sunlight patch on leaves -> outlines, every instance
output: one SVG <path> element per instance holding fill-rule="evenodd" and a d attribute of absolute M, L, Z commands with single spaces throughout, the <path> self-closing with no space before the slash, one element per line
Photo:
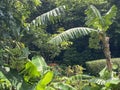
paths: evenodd
<path fill-rule="evenodd" d="M 52 71 L 48 71 L 38 83 L 35 90 L 45 90 L 46 85 L 47 85 L 52 81 L 53 77 L 53 72 Z"/>
<path fill-rule="evenodd" d="M 30 61 L 28 61 L 25 66 L 24 70 L 20 71 L 22 72 L 20 73 L 24 75 L 24 80 L 28 82 L 30 81 L 28 80 L 35 78 L 39 78 L 40 77 L 40 73 L 35 65 Z"/>

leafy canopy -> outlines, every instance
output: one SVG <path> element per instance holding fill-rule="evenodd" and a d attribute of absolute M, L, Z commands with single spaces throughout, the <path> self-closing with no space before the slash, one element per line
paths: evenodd
<path fill-rule="evenodd" d="M 104 30 L 104 31 L 108 30 L 109 26 L 112 24 L 112 20 L 115 18 L 117 10 L 117 8 L 114 4 L 106 14 L 102 16 L 98 9 L 94 6 L 93 5 L 89 5 L 91 6 L 86 10 L 85 14 L 88 16 L 86 18 L 87 22 L 86 20 L 86 25 L 89 25 L 87 26 L 92 27 L 99 30 Z"/>
<path fill-rule="evenodd" d="M 82 27 L 74 28 L 67 30 L 64 32 L 51 39 L 49 42 L 57 45 L 64 41 L 71 39 L 73 39 L 77 37 L 87 35 L 91 32 L 96 31 L 99 33 L 99 29 L 100 31 L 104 31 L 108 30 L 109 27 L 112 23 L 112 19 L 115 17 L 117 10 L 116 6 L 113 5 L 110 9 L 106 14 L 102 16 L 98 9 L 94 6 L 93 5 L 89 5 L 91 6 L 85 11 L 87 12 L 85 12 L 87 16 L 86 20 L 87 20 L 86 24 L 90 27 L 91 27 L 93 28 Z"/>

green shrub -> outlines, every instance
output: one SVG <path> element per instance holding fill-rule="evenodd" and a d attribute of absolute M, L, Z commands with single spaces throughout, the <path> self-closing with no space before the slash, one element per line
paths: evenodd
<path fill-rule="evenodd" d="M 98 75 L 98 74 L 106 65 L 106 60 L 104 59 L 99 59 L 101 60 L 88 61 L 86 63 L 86 68 L 87 72 L 88 72 L 93 75 Z M 117 65 L 118 66 L 117 71 L 120 71 L 120 58 L 112 58 L 112 61 L 113 65 Z"/>

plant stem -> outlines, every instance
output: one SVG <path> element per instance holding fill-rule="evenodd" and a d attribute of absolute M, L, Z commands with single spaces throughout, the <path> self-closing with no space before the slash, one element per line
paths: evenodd
<path fill-rule="evenodd" d="M 111 55 L 109 44 L 109 37 L 106 36 L 106 34 L 102 33 L 101 32 L 102 38 L 101 40 L 103 44 L 103 51 L 106 58 L 106 62 L 107 66 L 109 72 L 112 72 L 112 68 Z"/>

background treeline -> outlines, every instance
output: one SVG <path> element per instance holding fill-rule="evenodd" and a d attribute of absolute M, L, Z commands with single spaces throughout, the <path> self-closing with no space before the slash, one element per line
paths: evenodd
<path fill-rule="evenodd" d="M 85 23 L 86 19 L 85 21 L 86 14 L 85 16 L 85 11 L 89 5 L 93 4 L 94 5 L 103 13 L 107 11 L 112 5 L 116 5 L 118 9 L 117 15 L 113 22 L 113 23 L 107 33 L 110 38 L 110 48 L 112 57 L 120 57 L 120 31 L 120 22 L 119 24 L 120 16 L 120 12 L 119 8 L 120 4 L 120 1 L 112 0 L 64 0 L 41 0 L 41 5 L 39 6 L 33 7 L 35 3 L 36 2 L 30 2 L 25 6 L 27 7 L 22 8 L 20 12 L 16 11 L 11 8 L 16 8 L 11 5 L 4 10 L 7 12 L 7 9 L 13 12 L 15 18 L 11 19 L 10 17 L 6 19 L 6 24 L 7 22 L 7 20 L 10 18 L 11 22 L 9 23 L 8 23 L 11 28 L 15 27 L 14 31 L 8 30 L 4 27 L 8 27 L 4 25 L 3 27 L 3 22 L 1 21 L 1 29 L 0 34 L 4 37 L 9 38 L 8 35 L 12 35 L 13 40 L 14 39 L 17 39 L 26 44 L 24 45 L 26 46 L 30 49 L 31 53 L 29 56 L 29 58 L 37 54 L 38 55 L 42 55 L 48 63 L 49 62 L 57 62 L 62 63 L 62 62 L 68 65 L 69 64 L 83 64 L 88 60 L 92 60 L 105 58 L 102 51 L 102 47 L 101 45 L 99 49 L 95 49 L 89 48 L 89 37 L 91 36 L 81 37 L 75 40 L 72 40 L 68 42 L 63 42 L 59 47 L 57 46 L 51 45 L 47 43 L 50 39 L 52 37 L 66 30 L 71 28 L 76 27 L 86 26 Z M 67 8 L 64 15 L 59 19 L 55 20 L 57 21 L 53 23 L 51 22 L 47 22 L 47 25 L 41 25 L 43 26 L 33 28 L 29 31 L 28 31 L 24 29 L 24 25 L 20 24 L 23 22 L 30 22 L 38 16 L 45 13 L 50 10 L 62 5 L 66 5 Z M 5 18 L 3 17 L 1 12 L 1 20 Z M 14 23 L 12 21 L 16 22 L 16 25 L 10 25 Z M 8 41 L 5 42 L 7 46 L 8 45 Z M 19 28 L 18 30 L 18 25 L 20 25 Z M 22 12 L 22 16 L 21 14 L 18 14 Z M 2 37 L 1 38 L 2 42 L 3 41 Z M 19 8 L 19 7 L 20 6 L 16 7 Z M 14 34 L 14 35 L 11 34 L 15 33 Z M 24 3 L 26 2 L 25 0 Z"/>
<path fill-rule="evenodd" d="M 48 26 L 43 28 L 45 29 L 40 32 L 39 38 L 35 38 L 35 41 L 33 39 L 30 34 L 31 39 L 27 40 L 26 41 L 28 42 L 26 42 L 32 51 L 33 50 L 38 51 L 47 61 L 50 60 L 50 61 L 63 62 L 67 64 L 84 64 L 85 61 L 90 60 L 100 59 L 105 58 L 102 51 L 102 45 L 100 49 L 95 49 L 89 48 L 89 36 L 83 37 L 81 37 L 75 40 L 72 40 L 73 44 L 71 45 L 70 45 L 67 43 L 63 43 L 62 48 L 58 49 L 58 47 L 52 46 L 54 47 L 48 45 L 46 42 L 48 37 L 50 36 L 57 33 L 61 33 L 61 32 L 70 28 L 76 27 L 85 26 L 85 14 L 84 14 L 86 9 L 90 4 L 94 4 L 100 11 L 104 13 L 105 12 L 113 5 L 116 5 L 118 9 L 118 12 L 116 17 L 107 33 L 110 38 L 110 47 L 112 58 L 116 57 L 120 57 L 120 35 L 120 29 L 119 31 L 120 25 L 119 21 L 120 17 L 119 18 L 120 13 L 119 8 L 120 2 L 115 0 L 103 0 L 99 0 L 95 2 L 94 0 L 83 1 L 77 0 L 76 1 L 72 0 L 68 1 L 69 0 L 60 0 L 62 1 L 56 0 L 50 0 L 52 1 L 45 0 L 41 0 L 42 2 L 42 6 L 38 7 L 37 6 L 37 11 L 33 12 L 30 16 L 31 16 L 30 18 L 31 20 L 37 16 L 38 16 L 43 13 L 61 5 L 66 5 L 67 7 L 66 15 L 61 18 L 61 19 L 56 22 L 58 23 L 48 23 Z M 42 42 L 40 43 L 37 42 L 38 40 Z M 40 31 L 36 31 L 37 33 Z M 32 33 L 33 35 L 34 37 L 34 33 Z M 28 38 L 26 37 L 25 37 L 26 39 Z M 100 2 L 102 1 L 102 3 Z M 33 40 L 34 42 L 32 42 Z M 50 49 L 51 48 L 53 49 Z M 64 48 L 66 49 L 63 49 Z"/>
<path fill-rule="evenodd" d="M 120 35 L 120 25 L 119 21 L 120 17 L 120 1 L 114 0 L 0 0 L 0 90 L 61 90 L 98 90 L 102 89 L 107 90 L 119 90 L 120 80 L 119 74 L 120 68 L 119 60 L 120 54 L 119 56 L 120 43 L 119 39 Z M 99 71 L 106 65 L 105 60 L 106 56 L 107 65 L 99 74 L 99 78 L 97 77 L 89 76 L 88 73 L 97 76 Z M 83 74 L 83 70 L 86 70 L 82 67 L 84 67 L 89 70 L 86 75 Z M 110 60 L 112 54 L 112 60 L 116 65 L 112 67 Z M 74 38 L 81 35 L 78 34 L 89 35 L 75 39 Z M 106 42 L 109 41 L 110 36 L 110 44 L 111 56 L 109 49 L 109 43 Z M 56 41 L 61 42 L 59 45 L 54 44 Z M 69 36 L 74 39 L 74 40 L 68 40 Z M 67 29 L 67 32 L 73 32 L 68 34 L 64 33 Z M 82 27 L 79 29 L 73 27 Z M 91 32 L 93 31 L 97 31 L 99 33 Z M 55 42 L 55 36 L 58 37 Z M 63 37 L 61 40 L 61 32 Z M 110 26 L 109 30 L 105 30 L 109 27 Z M 87 26 L 90 28 L 83 28 Z M 99 28 L 101 30 L 95 30 Z M 62 41 L 67 39 L 68 41 Z M 85 62 L 86 64 L 87 67 L 85 67 Z M 116 70 L 117 72 L 111 71 Z M 97 36 L 99 38 L 94 38 Z M 86 24 L 86 20 L 88 23 Z M 92 23 L 89 22 L 92 21 Z M 69 29 L 73 28 L 75 29 Z"/>

